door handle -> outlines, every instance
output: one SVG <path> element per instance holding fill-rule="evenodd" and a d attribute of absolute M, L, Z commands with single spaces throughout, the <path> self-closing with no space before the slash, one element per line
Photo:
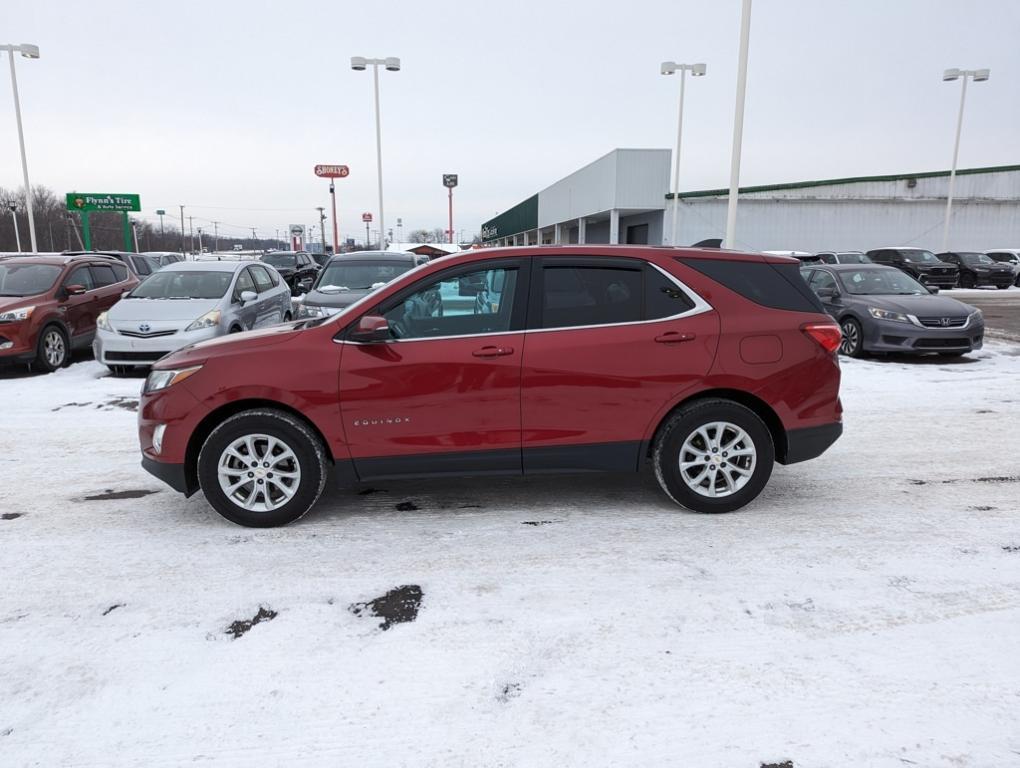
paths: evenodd
<path fill-rule="evenodd" d="M 691 341 L 695 339 L 695 334 L 691 333 L 683 333 L 672 331 L 658 335 L 654 339 L 655 342 L 665 344 L 676 344 Z"/>
<path fill-rule="evenodd" d="M 472 353 L 474 357 L 486 358 L 513 355 L 514 349 L 510 347 L 484 346 L 483 348 L 476 350 Z"/>

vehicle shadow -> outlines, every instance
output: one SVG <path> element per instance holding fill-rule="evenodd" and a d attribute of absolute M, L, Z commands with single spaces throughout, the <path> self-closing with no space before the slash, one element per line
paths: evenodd
<path fill-rule="evenodd" d="M 19 379 L 37 376 L 46 376 L 47 372 L 32 370 L 27 364 L 11 363 L 0 363 L 0 380 L 11 379 Z M 72 352 L 70 361 L 68 365 L 72 365 L 94 359 L 91 350 L 79 350 Z"/>
<path fill-rule="evenodd" d="M 935 365 L 939 366 L 952 365 L 966 365 L 980 362 L 980 358 L 972 357 L 967 355 L 955 356 L 925 355 L 913 355 L 891 353 L 879 355 L 875 354 L 867 357 L 866 361 L 881 363 L 895 363 L 915 365 Z"/>

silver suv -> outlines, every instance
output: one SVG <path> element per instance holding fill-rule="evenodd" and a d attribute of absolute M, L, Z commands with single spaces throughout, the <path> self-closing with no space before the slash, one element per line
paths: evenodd
<path fill-rule="evenodd" d="M 221 262 L 181 262 L 169 265 L 150 276 L 128 293 L 108 311 L 99 315 L 93 349 L 96 359 L 118 374 L 134 366 L 148 366 L 170 352 L 191 344 L 219 336 L 288 321 L 292 318 L 290 289 L 272 266 L 250 262 L 225 261 Z"/>

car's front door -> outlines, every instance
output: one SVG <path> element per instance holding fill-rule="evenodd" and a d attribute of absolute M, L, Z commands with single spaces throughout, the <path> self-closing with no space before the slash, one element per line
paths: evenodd
<path fill-rule="evenodd" d="M 526 473 L 572 469 L 636 470 L 643 439 L 668 407 L 699 383 L 709 370 L 718 344 L 719 315 L 705 302 L 659 269 L 641 259 L 560 257 L 539 259 L 532 267 L 532 284 L 522 377 L 523 468 Z"/>
<path fill-rule="evenodd" d="M 257 326 L 258 315 L 258 299 L 245 304 L 241 297 L 245 292 L 258 293 L 256 285 L 250 271 L 250 266 L 241 270 L 236 278 L 232 301 L 236 308 L 236 315 L 243 330 L 250 330 Z"/>
<path fill-rule="evenodd" d="M 90 341 L 95 330 L 96 322 L 99 313 L 98 296 L 92 274 L 87 265 L 81 265 L 71 272 L 62 284 L 65 289 L 71 286 L 80 286 L 85 289 L 84 293 L 76 295 L 65 295 L 59 306 L 70 335 L 72 346 L 79 346 Z"/>
<path fill-rule="evenodd" d="M 391 339 L 375 342 L 343 340 L 339 384 L 343 425 L 357 473 L 362 478 L 442 473 L 521 472 L 521 432 L 520 383 L 527 295 L 527 260 L 501 259 L 464 265 L 428 276 L 364 314 L 385 316 L 389 324 Z"/>

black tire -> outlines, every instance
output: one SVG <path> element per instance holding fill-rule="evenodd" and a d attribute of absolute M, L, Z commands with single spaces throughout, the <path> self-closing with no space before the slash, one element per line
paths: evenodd
<path fill-rule="evenodd" d="M 654 446 L 653 461 L 656 477 L 662 490 L 676 503 L 690 510 L 705 513 L 723 513 L 741 508 L 756 498 L 767 483 L 772 471 L 775 459 L 775 451 L 771 434 L 762 419 L 753 411 L 738 403 L 723 399 L 705 399 L 683 407 L 671 415 L 660 431 Z M 756 455 L 752 473 L 745 485 L 729 495 L 713 498 L 697 492 L 684 480 L 680 464 L 682 451 L 687 440 L 701 428 L 714 422 L 727 422 L 742 429 L 751 440 Z"/>
<path fill-rule="evenodd" d="M 242 328 L 239 326 L 235 325 L 230 328 L 228 332 L 230 334 L 238 333 L 242 332 Z"/>
<path fill-rule="evenodd" d="M 958 283 L 959 287 L 967 289 L 974 288 L 976 285 L 975 276 L 969 273 L 964 273 L 960 275 Z"/>
<path fill-rule="evenodd" d="M 292 313 L 288 311 L 284 313 L 283 318 L 283 322 L 286 323 L 291 322 L 293 318 L 292 317 Z"/>
<path fill-rule="evenodd" d="M 862 327 L 859 321 L 852 317 L 845 317 L 840 322 L 843 337 L 839 349 L 840 353 L 851 357 L 860 358 L 864 356 L 863 341 L 863 332 Z"/>
<path fill-rule="evenodd" d="M 997 289 L 1001 290 L 1005 290 L 1009 288 L 1011 286 L 1009 285 L 999 285 L 998 284 Z"/>
<path fill-rule="evenodd" d="M 70 358 L 70 351 L 67 337 L 63 330 L 57 325 L 49 325 L 44 328 L 40 334 L 36 346 L 36 357 L 32 364 L 32 370 L 49 373 L 69 364 Z"/>
<path fill-rule="evenodd" d="M 277 527 L 296 521 L 311 509 L 323 491 L 328 473 L 326 451 L 320 440 L 303 421 L 285 412 L 260 408 L 239 413 L 227 419 L 213 430 L 204 443 L 199 453 L 197 464 L 199 484 L 210 505 L 225 518 L 239 525 L 250 527 Z M 240 438 L 256 434 L 270 436 L 286 444 L 295 456 L 295 462 L 300 474 L 293 497 L 277 508 L 266 511 L 249 510 L 231 500 L 220 486 L 218 471 L 219 461 L 226 448 Z"/>

